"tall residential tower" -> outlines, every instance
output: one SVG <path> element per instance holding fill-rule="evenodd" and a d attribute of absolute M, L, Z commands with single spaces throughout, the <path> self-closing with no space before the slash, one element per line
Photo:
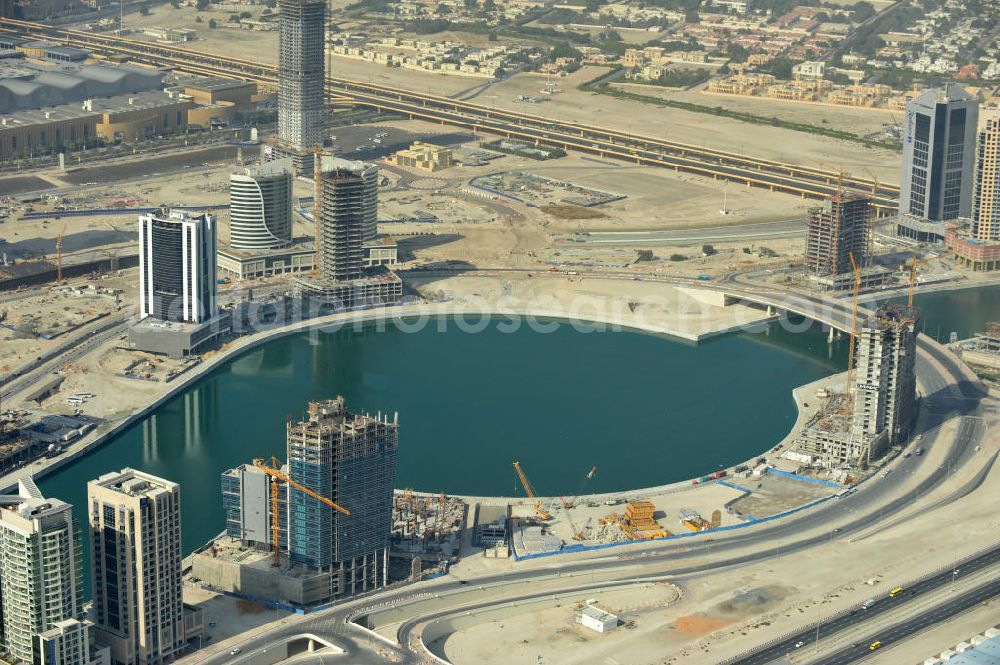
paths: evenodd
<path fill-rule="evenodd" d="M 30 479 L 20 481 L 18 494 L 0 496 L 0 607 L 2 611 L 2 648 L 14 659 L 28 663 L 57 662 L 67 665 L 86 665 L 91 659 L 90 627 L 83 620 L 83 579 L 80 531 L 69 504 L 56 499 L 46 499 Z M 74 639 L 42 640 L 41 636 L 60 631 L 60 626 L 72 631 Z"/>
<path fill-rule="evenodd" d="M 186 646 L 182 594 L 180 489 L 178 484 L 133 469 L 125 469 L 119 472 L 108 473 L 88 483 L 88 512 L 90 517 L 93 612 L 99 642 L 110 647 L 114 662 L 123 665 L 158 665 L 169 661 Z"/>

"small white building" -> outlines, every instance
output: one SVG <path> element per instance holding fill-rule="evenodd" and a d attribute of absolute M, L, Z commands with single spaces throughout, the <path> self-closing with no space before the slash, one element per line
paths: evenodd
<path fill-rule="evenodd" d="M 577 618 L 578 622 L 590 629 L 600 633 L 609 632 L 616 629 L 618 625 L 618 617 L 603 610 L 593 605 L 588 604 L 578 613 Z"/>

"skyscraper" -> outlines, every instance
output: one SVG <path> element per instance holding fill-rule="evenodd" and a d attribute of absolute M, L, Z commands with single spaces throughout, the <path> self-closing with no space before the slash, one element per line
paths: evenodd
<path fill-rule="evenodd" d="M 309 300 L 338 307 L 370 306 L 397 302 L 402 294 L 402 284 L 398 277 L 381 266 L 366 267 L 365 243 L 375 238 L 377 227 L 378 171 L 374 165 L 332 157 L 316 156 L 314 167 L 320 171 L 316 178 L 315 234 L 317 279 L 300 279 L 295 282 L 296 292 Z"/>
<path fill-rule="evenodd" d="M 233 249 L 246 250 L 264 250 L 286 246 L 292 242 L 292 177 L 293 165 L 291 159 L 280 159 L 247 169 L 242 173 L 230 174 L 230 194 L 229 225 L 230 245 Z"/>
<path fill-rule="evenodd" d="M 869 223 L 872 209 L 870 199 L 857 193 L 842 190 L 824 202 L 823 206 L 809 211 L 807 239 L 805 257 L 805 268 L 808 273 L 816 275 L 837 275 L 852 272 L 851 254 L 858 265 L 864 265 L 870 252 L 870 234 Z"/>
<path fill-rule="evenodd" d="M 349 517 L 292 487 L 288 491 L 288 552 L 293 560 L 312 567 L 334 571 L 341 587 L 333 592 L 335 596 L 351 595 L 383 586 L 387 581 L 388 548 L 391 531 L 391 511 L 398 440 L 398 419 L 352 414 L 346 410 L 343 397 L 309 403 L 307 420 L 287 424 L 288 473 L 291 479 L 350 510 Z"/>
<path fill-rule="evenodd" d="M 321 276 L 326 280 L 337 281 L 356 279 L 361 276 L 363 261 L 363 243 L 376 235 L 377 225 L 378 171 L 376 166 L 357 161 L 325 157 L 320 162 L 322 170 L 318 187 L 317 213 L 317 261 Z"/>
<path fill-rule="evenodd" d="M 178 484 L 133 469 L 125 469 L 119 472 L 108 473 L 88 483 L 88 504 L 90 517 L 93 608 L 98 640 L 110 647 L 113 660 L 121 665 L 157 665 L 169 661 L 186 646 L 182 596 L 180 489 Z"/>
<path fill-rule="evenodd" d="M 199 323 L 209 320 L 216 315 L 216 228 L 214 215 L 208 214 L 193 214 L 185 210 L 162 210 L 139 217 L 140 318 L 152 317 L 164 321 Z"/>
<path fill-rule="evenodd" d="M 969 216 L 972 205 L 972 191 L 978 106 L 978 100 L 957 84 L 949 83 L 943 89 L 928 89 L 906 104 L 904 131 L 898 233 L 918 240 L 943 239 L 943 229 L 936 232 L 928 228 L 927 222 L 941 222 Z"/>
<path fill-rule="evenodd" d="M 323 145 L 324 122 L 323 124 L 325 81 L 324 52 L 326 5 L 324 0 L 280 0 L 278 4 L 279 24 L 278 138 L 283 147 L 297 153 Z M 311 173 L 312 161 L 304 158 L 301 165 Z"/>
<path fill-rule="evenodd" d="M 2 648 L 14 658 L 29 663 L 54 662 L 53 656 L 58 654 L 60 663 L 68 665 L 84 665 L 90 662 L 92 645 L 89 640 L 89 630 L 83 620 L 82 557 L 79 526 L 72 516 L 72 506 L 59 500 L 45 498 L 30 479 L 20 481 L 18 494 L 0 496 L 0 606 L 2 610 Z M 60 626 L 76 626 L 82 631 L 79 639 L 59 641 L 57 648 L 44 650 L 38 636 Z"/>
<path fill-rule="evenodd" d="M 916 414 L 916 383 L 915 372 L 916 340 L 921 328 L 919 310 L 893 304 L 880 307 L 863 322 L 858 336 L 856 354 L 857 366 L 854 385 L 853 430 L 858 435 L 877 435 L 885 430 L 890 444 L 900 443 L 908 436 Z"/>
<path fill-rule="evenodd" d="M 979 241 L 1000 241 L 1000 113 L 986 119 L 983 127 L 978 136 L 978 153 L 976 169 L 973 212 L 972 217 L 972 236 Z"/>

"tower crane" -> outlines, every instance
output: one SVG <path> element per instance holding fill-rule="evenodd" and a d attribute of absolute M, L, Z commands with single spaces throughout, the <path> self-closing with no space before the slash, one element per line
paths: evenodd
<path fill-rule="evenodd" d="M 857 336 L 858 300 L 861 281 L 861 272 L 852 251 L 849 255 L 854 276 L 853 285 L 853 296 L 848 367 L 846 382 L 846 389 L 845 420 L 849 428 L 852 409 L 851 395 L 853 386 L 856 338 Z"/>
<path fill-rule="evenodd" d="M 569 509 L 573 508 L 580 495 L 582 495 L 585 488 L 591 479 L 596 475 L 597 467 L 593 466 L 581 482 L 575 494 L 571 499 L 567 500 L 565 498 L 561 498 L 563 503 L 564 508 Z"/>
<path fill-rule="evenodd" d="M 263 458 L 254 458 L 253 464 L 271 478 L 271 529 L 272 551 L 272 566 L 278 566 L 280 562 L 280 520 L 279 516 L 280 496 L 280 484 L 283 482 L 313 498 L 318 500 L 347 516 L 351 515 L 350 511 L 340 506 L 331 500 L 296 482 L 275 468 L 278 464 L 278 460 L 272 456 L 269 465 Z"/>
<path fill-rule="evenodd" d="M 513 466 L 527 495 L 532 502 L 536 512 L 536 516 L 541 520 L 546 521 L 552 519 L 552 516 L 545 510 L 540 501 L 536 496 L 532 487 L 520 465 L 520 461 L 514 461 Z"/>

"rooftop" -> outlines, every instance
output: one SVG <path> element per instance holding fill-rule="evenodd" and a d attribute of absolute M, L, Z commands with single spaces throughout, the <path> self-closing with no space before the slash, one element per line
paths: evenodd
<path fill-rule="evenodd" d="M 102 475 L 98 479 L 90 481 L 88 484 L 112 490 L 118 493 L 132 497 L 152 496 L 165 491 L 172 491 L 178 487 L 177 483 L 165 480 L 156 476 L 129 468 L 125 468 L 119 472 L 112 472 Z"/>

